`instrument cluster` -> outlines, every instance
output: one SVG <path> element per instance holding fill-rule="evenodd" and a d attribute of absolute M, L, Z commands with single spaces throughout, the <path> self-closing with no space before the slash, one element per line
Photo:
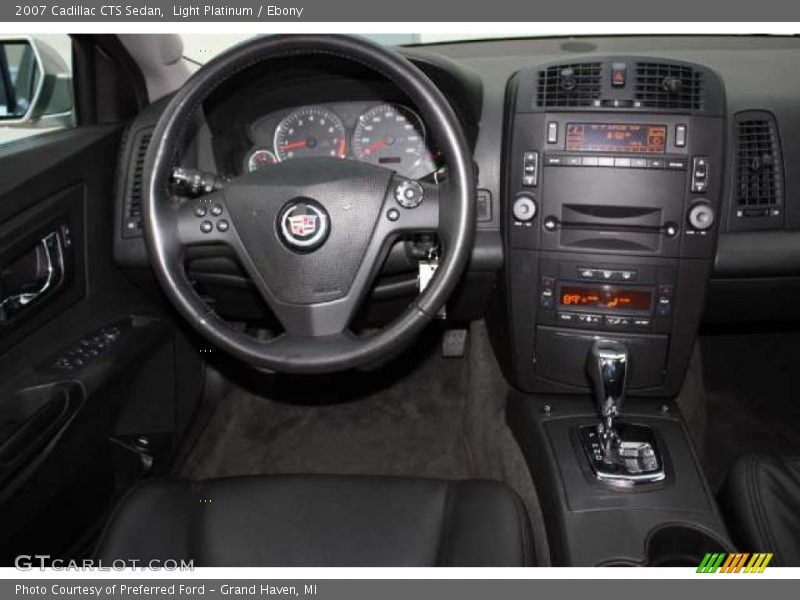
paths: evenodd
<path fill-rule="evenodd" d="M 243 158 L 242 171 L 247 172 L 263 169 L 282 161 L 314 157 L 326 157 L 367 162 L 390 169 L 405 177 L 421 178 L 437 169 L 437 155 L 430 147 L 423 121 L 416 112 L 404 105 L 385 102 L 344 102 L 340 103 L 308 105 L 271 113 L 258 118 L 248 127 L 252 145 Z"/>

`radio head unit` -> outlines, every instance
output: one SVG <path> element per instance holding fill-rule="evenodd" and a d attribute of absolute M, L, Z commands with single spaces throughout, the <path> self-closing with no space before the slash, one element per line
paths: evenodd
<path fill-rule="evenodd" d="M 569 122 L 566 127 L 566 151 L 617 153 L 648 154 L 664 154 L 666 150 L 667 125 L 659 125 L 611 123 Z"/>

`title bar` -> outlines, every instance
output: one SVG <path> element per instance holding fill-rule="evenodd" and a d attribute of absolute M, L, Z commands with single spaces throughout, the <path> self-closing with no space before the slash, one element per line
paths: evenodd
<path fill-rule="evenodd" d="M 642 22 L 646 21 L 763 22 L 800 21 L 800 3 L 783 0 L 758 0 L 757 6 L 750 0 L 671 0 L 667 2 L 645 2 L 641 0 L 575 0 L 564 2 L 497 0 L 481 3 L 457 1 L 401 0 L 378 2 L 371 0 L 206 0 L 200 1 L 140 0 L 116 3 L 112 0 L 88 0 L 38 1 L 4 0 L 0 5 L 0 20 L 4 22 L 220 22 L 482 22 L 605 21 Z"/>

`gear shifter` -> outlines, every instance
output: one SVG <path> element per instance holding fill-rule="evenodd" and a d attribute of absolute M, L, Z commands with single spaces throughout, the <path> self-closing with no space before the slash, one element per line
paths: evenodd
<path fill-rule="evenodd" d="M 616 485 L 627 486 L 639 483 L 659 481 L 665 478 L 663 463 L 652 428 L 644 425 L 637 425 L 620 422 L 626 392 L 628 373 L 630 364 L 627 347 L 620 341 L 598 339 L 593 344 L 588 356 L 587 367 L 592 392 L 601 420 L 600 424 L 580 427 L 581 443 L 598 480 Z"/>
<path fill-rule="evenodd" d="M 610 454 L 614 452 L 618 438 L 615 427 L 615 421 L 621 414 L 626 390 L 627 380 L 628 352 L 626 346 L 620 342 L 604 340 L 596 340 L 592 346 L 587 366 L 592 386 L 592 390 L 602 421 L 602 434 L 606 453 Z"/>

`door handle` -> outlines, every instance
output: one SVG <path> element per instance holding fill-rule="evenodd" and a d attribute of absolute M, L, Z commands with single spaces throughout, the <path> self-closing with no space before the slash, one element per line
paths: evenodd
<path fill-rule="evenodd" d="M 65 273 L 65 263 L 62 236 L 56 231 L 52 231 L 41 238 L 37 244 L 21 256 L 2 268 L 2 280 L 0 280 L 0 325 L 19 315 L 29 306 L 53 294 L 63 284 Z"/>

